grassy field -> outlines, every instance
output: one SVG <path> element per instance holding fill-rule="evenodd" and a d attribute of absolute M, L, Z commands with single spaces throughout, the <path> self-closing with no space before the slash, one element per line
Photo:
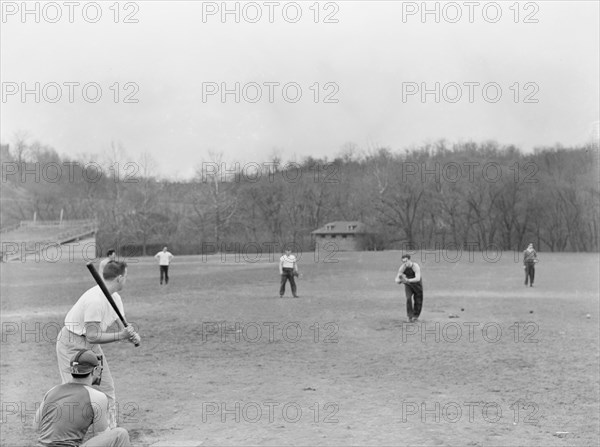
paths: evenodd
<path fill-rule="evenodd" d="M 406 324 L 404 290 L 393 282 L 401 254 L 393 251 L 376 253 L 339 253 L 327 263 L 306 252 L 300 260 L 299 299 L 279 299 L 277 265 L 265 256 L 254 264 L 228 255 L 224 264 L 219 257 L 177 257 L 170 271 L 171 284 L 159 287 L 158 269 L 153 259 L 131 259 L 127 287 L 122 293 L 128 319 L 139 328 L 143 345 L 137 349 L 128 343 L 108 344 L 104 350 L 116 381 L 120 425 L 128 429 L 135 446 L 146 446 L 160 441 L 195 440 L 207 445 L 326 445 L 585 446 L 599 443 L 599 258 L 597 254 L 540 254 L 535 288 L 523 287 L 523 268 L 511 252 L 498 254 L 495 263 L 478 252 L 452 263 L 453 254 L 415 254 L 412 258 L 423 266 L 425 297 L 421 323 Z M 33 445 L 36 438 L 31 426 L 35 407 L 48 389 L 59 382 L 55 350 L 56 334 L 68 309 L 93 282 L 82 261 L 53 263 L 9 263 L 1 266 L 2 356 L 0 367 L 2 411 L 1 444 L 9 446 Z"/>

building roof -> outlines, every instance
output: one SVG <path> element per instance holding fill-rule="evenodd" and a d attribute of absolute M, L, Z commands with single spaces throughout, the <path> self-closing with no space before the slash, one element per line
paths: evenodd
<path fill-rule="evenodd" d="M 334 221 L 326 224 L 322 227 L 318 229 L 311 232 L 311 234 L 319 235 L 338 234 L 355 234 L 366 233 L 366 225 L 359 221 Z"/>

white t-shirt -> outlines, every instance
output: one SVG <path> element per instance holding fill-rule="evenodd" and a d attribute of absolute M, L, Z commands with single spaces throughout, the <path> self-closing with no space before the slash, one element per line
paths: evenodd
<path fill-rule="evenodd" d="M 104 295 L 99 286 L 95 286 L 84 293 L 68 312 L 65 318 L 65 326 L 72 332 L 78 335 L 85 335 L 85 322 L 100 322 L 100 331 L 106 331 L 118 318 L 116 313 Z M 122 315 L 125 316 L 122 300 L 119 294 L 115 292 L 112 297 Z"/>
<path fill-rule="evenodd" d="M 285 255 L 281 256 L 280 261 L 283 269 L 284 268 L 294 268 L 294 264 L 296 263 L 296 259 L 295 255 L 292 254 L 288 256 L 284 254 Z"/>
<path fill-rule="evenodd" d="M 168 266 L 170 262 L 173 257 L 173 255 L 169 252 L 160 251 L 160 252 L 155 255 L 155 257 L 159 259 L 159 265 L 161 265 Z"/>

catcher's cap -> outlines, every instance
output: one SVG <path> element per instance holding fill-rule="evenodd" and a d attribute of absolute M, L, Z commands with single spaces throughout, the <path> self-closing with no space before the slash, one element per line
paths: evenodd
<path fill-rule="evenodd" d="M 90 350 L 83 349 L 78 351 L 72 359 L 70 363 L 70 370 L 71 374 L 80 375 L 85 375 L 91 373 L 94 369 L 99 364 L 99 360 L 97 354 Z"/>

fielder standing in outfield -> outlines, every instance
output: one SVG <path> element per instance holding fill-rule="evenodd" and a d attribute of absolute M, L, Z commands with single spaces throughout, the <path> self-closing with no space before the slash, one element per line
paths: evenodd
<path fill-rule="evenodd" d="M 109 249 L 106 254 L 106 258 L 105 258 L 100 262 L 98 270 L 99 274 L 102 275 L 104 268 L 108 263 L 108 262 L 116 260 L 116 251 L 113 249 Z"/>
<path fill-rule="evenodd" d="M 416 322 L 421 314 L 423 299 L 423 287 L 420 266 L 416 263 L 411 261 L 410 255 L 406 254 L 402 256 L 402 264 L 399 269 L 395 281 L 399 284 L 404 284 L 406 299 L 406 303 L 407 315 L 409 322 Z"/>
<path fill-rule="evenodd" d="M 91 386 L 101 383 L 103 369 L 102 360 L 97 354 L 90 350 L 81 349 L 71 358 L 70 365 L 71 380 L 67 383 L 53 387 L 46 394 L 35 416 L 34 425 L 39 434 L 38 443 L 43 446 L 72 446 L 99 447 L 127 447 L 131 446 L 128 432 L 123 428 L 109 429 L 108 412 L 108 397 L 104 394 Z M 91 439 L 82 444 L 84 438 L 91 426 Z"/>
<path fill-rule="evenodd" d="M 169 280 L 168 272 L 170 263 L 174 256 L 169 252 L 167 251 L 167 247 L 165 246 L 162 251 L 157 253 L 155 256 L 159 261 L 160 275 L 160 284 L 163 285 L 163 276 L 164 278 L 165 284 L 168 284 Z"/>
<path fill-rule="evenodd" d="M 291 249 L 287 248 L 285 250 L 285 254 L 280 257 L 279 269 L 281 280 L 279 295 L 282 299 L 284 297 L 286 283 L 289 279 L 293 297 L 298 299 L 295 277 L 299 276 L 296 256 L 292 254 Z"/>
<path fill-rule="evenodd" d="M 100 345 L 125 340 L 135 344 L 140 342 L 140 338 L 131 325 L 123 328 L 117 315 L 102 292 L 99 286 L 95 286 L 85 292 L 73 306 L 65 318 L 65 324 L 58 337 L 56 346 L 59 369 L 63 385 L 71 380 L 71 360 L 76 353 L 82 349 L 90 350 L 104 358 L 103 367 L 103 380 L 97 388 L 108 396 L 108 421 L 111 429 L 116 427 L 116 399 L 114 383 L 109 367 Z M 103 276 L 105 284 L 122 315 L 125 315 L 122 300 L 118 292 L 122 290 L 126 283 L 127 277 L 127 266 L 126 262 L 110 261 L 104 269 Z M 117 330 L 113 332 L 107 332 L 107 328 L 117 323 Z"/>
<path fill-rule="evenodd" d="M 529 281 L 530 287 L 533 287 L 535 272 L 535 265 L 538 261 L 536 252 L 533 247 L 533 243 L 530 243 L 526 249 L 523 253 L 524 258 L 525 282 L 525 286 L 527 286 Z"/>

